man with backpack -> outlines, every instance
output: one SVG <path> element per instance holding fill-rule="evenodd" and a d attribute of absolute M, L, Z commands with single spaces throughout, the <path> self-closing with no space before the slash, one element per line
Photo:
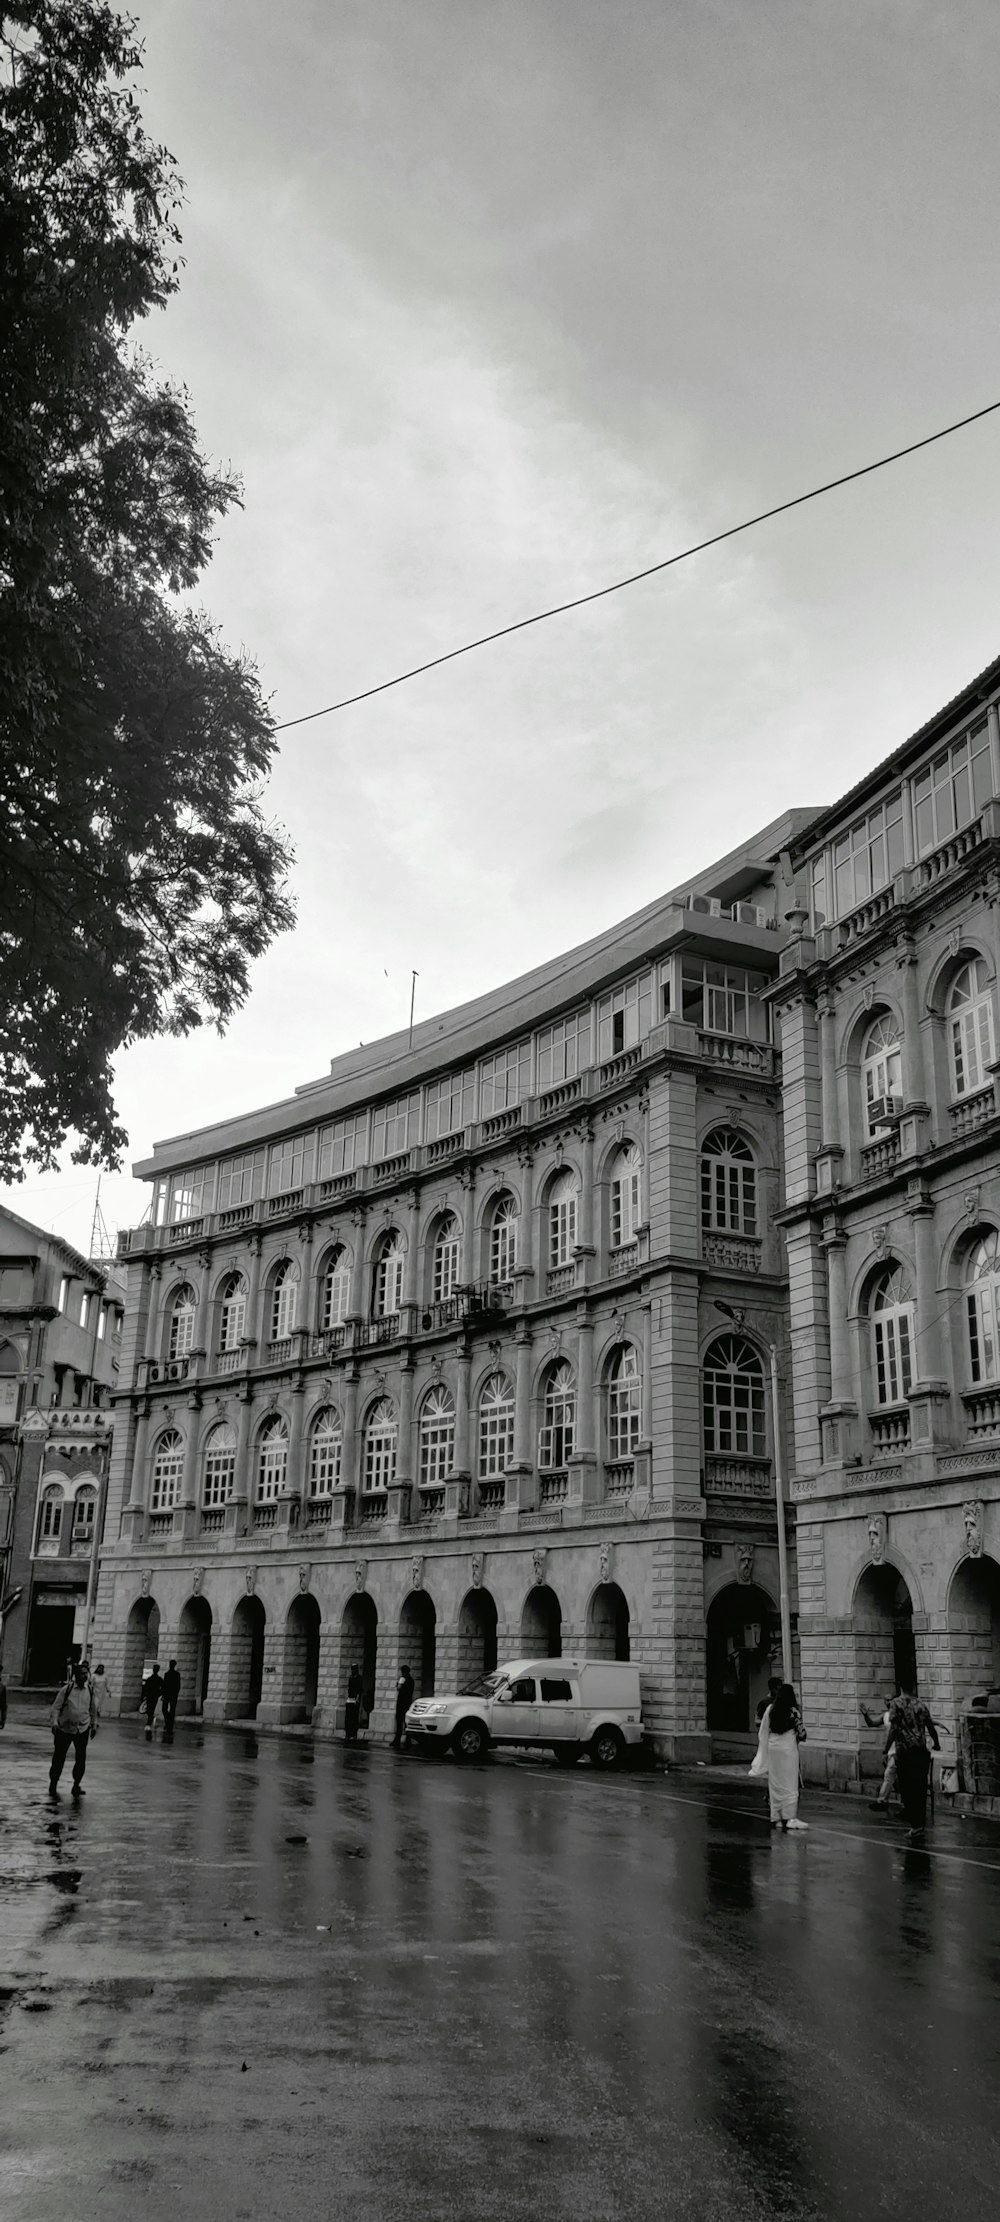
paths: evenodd
<path fill-rule="evenodd" d="M 49 1778 L 49 1795 L 55 1798 L 70 1744 L 74 1749 L 72 1792 L 74 1799 L 84 1795 L 83 1782 L 89 1740 L 98 1733 L 98 1714 L 93 1685 L 86 1660 L 79 1658 L 74 1662 L 70 1676 L 58 1693 L 50 1714 L 53 1737 L 53 1749 Z"/>

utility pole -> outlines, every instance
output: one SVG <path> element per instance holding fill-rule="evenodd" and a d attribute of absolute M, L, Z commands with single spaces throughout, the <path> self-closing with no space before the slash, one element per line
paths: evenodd
<path fill-rule="evenodd" d="M 415 985 L 419 974 L 414 968 L 411 979 L 411 998 L 409 1022 L 408 1048 L 412 1048 L 412 1041 L 414 1018 L 415 996 Z"/>

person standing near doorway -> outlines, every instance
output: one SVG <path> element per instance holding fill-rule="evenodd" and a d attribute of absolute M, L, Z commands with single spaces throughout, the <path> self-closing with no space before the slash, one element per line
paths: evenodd
<path fill-rule="evenodd" d="M 401 1668 L 397 1682 L 395 1706 L 395 1731 L 392 1748 L 401 1749 L 405 1732 L 405 1718 L 414 1698 L 415 1684 L 409 1665 L 404 1663 Z"/>
<path fill-rule="evenodd" d="M 175 1658 L 168 1662 L 168 1669 L 162 1680 L 162 1713 L 164 1733 L 164 1741 L 172 1741 L 181 1685 L 181 1679 Z"/>
<path fill-rule="evenodd" d="M 758 1750 L 750 1771 L 754 1776 L 767 1775 L 771 1825 L 786 1830 L 803 1831 L 809 1826 L 798 1818 L 799 1778 L 799 1743 L 805 1738 L 794 1688 L 789 1684 L 782 1684 L 760 1722 Z"/>
<path fill-rule="evenodd" d="M 152 1740 L 154 1715 L 162 1694 L 163 1682 L 157 1661 L 153 1667 L 143 1686 L 141 1700 L 141 1705 L 145 1709 L 147 1725 L 145 1735 L 147 1741 Z"/>
<path fill-rule="evenodd" d="M 58 1784 L 70 1745 L 74 1748 L 72 1792 L 74 1799 L 84 1795 L 83 1780 L 86 1765 L 88 1742 L 97 1734 L 99 1722 L 93 1686 L 86 1661 L 77 1658 L 68 1679 L 58 1693 L 50 1714 L 53 1742 L 53 1749 L 49 1775 L 49 1795 L 55 1797 L 58 1792 Z"/>
<path fill-rule="evenodd" d="M 358 1666 L 354 1665 L 350 1670 L 347 1687 L 344 1728 L 345 1740 L 350 1743 L 357 1742 L 363 1687 L 362 1677 Z"/>
<path fill-rule="evenodd" d="M 930 1746 L 936 1751 L 940 1749 L 938 1733 L 927 1706 L 918 1699 L 913 1691 L 903 1690 L 890 1703 L 886 1753 L 892 1750 L 895 1754 L 898 1791 L 908 1829 L 907 1841 L 912 1844 L 922 1843 L 925 1834 L 928 1785 L 931 1761 Z"/>

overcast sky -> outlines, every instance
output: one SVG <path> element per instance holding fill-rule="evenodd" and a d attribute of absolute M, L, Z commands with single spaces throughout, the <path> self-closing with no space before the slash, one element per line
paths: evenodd
<path fill-rule="evenodd" d="M 202 595 L 231 644 L 253 654 L 277 719 L 292 718 L 548 602 L 585 591 L 997 399 L 1000 12 L 992 1 L 750 0 L 283 0 L 130 0 L 146 42 L 145 117 L 186 178 L 184 287 L 142 341 L 189 391 L 204 447 L 243 472 L 246 508 L 225 522 Z M 443 1010 L 614 923 L 787 807 L 831 801 L 997 654 L 999 417 L 684 567 L 283 738 L 269 800 L 294 842 L 298 924 L 256 968 L 252 996 L 228 1034 L 138 1047 L 120 1058 L 117 1101 L 137 1159 L 160 1138 L 289 1094 L 341 1051 L 406 1023 L 413 966 L 419 1016 Z M 96 1178 L 76 1167 L 7 1193 L 16 1210 L 88 1246 Z M 105 1175 L 101 1202 L 111 1230 L 141 1217 L 147 1191 Z"/>

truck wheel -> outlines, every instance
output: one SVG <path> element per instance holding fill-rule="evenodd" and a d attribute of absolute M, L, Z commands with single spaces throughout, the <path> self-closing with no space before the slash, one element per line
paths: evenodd
<path fill-rule="evenodd" d="M 580 1757 L 580 1746 L 575 1743 L 559 1743 L 554 1746 L 554 1756 L 557 1765 L 563 1768 L 570 1768 L 576 1765 Z"/>
<path fill-rule="evenodd" d="M 481 1722 L 472 1717 L 459 1723 L 452 1735 L 451 1742 L 454 1753 L 461 1762 L 472 1762 L 481 1759 L 487 1750 L 489 1741 L 488 1731 Z"/>
<path fill-rule="evenodd" d="M 621 1766 L 625 1748 L 623 1739 L 618 1729 L 610 1725 L 597 1729 L 590 1742 L 590 1758 L 593 1766 L 605 1771 L 617 1770 Z"/>

